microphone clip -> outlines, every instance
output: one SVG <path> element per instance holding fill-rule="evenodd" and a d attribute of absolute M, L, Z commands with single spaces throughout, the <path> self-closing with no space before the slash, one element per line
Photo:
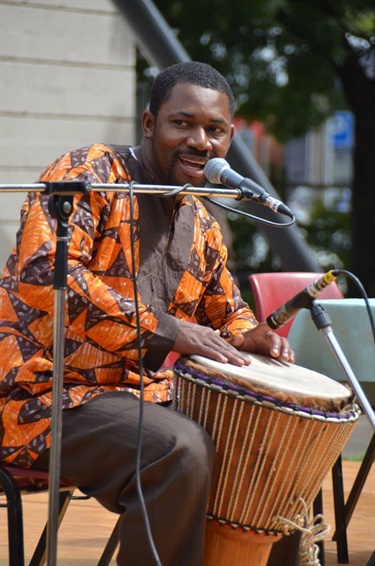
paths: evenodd
<path fill-rule="evenodd" d="M 251 185 L 249 187 L 249 179 L 245 179 L 239 184 L 239 188 L 242 194 L 235 200 L 247 200 L 252 201 L 270 208 L 273 212 L 281 214 L 290 218 L 294 221 L 295 217 L 294 213 L 282 202 L 274 198 L 264 190 L 260 191 L 257 189 L 256 191 L 252 190 Z"/>

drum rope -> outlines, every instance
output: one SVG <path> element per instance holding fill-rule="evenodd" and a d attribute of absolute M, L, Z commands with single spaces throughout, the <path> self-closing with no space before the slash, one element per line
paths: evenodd
<path fill-rule="evenodd" d="M 324 522 L 324 518 L 321 514 L 317 515 L 310 520 L 306 503 L 301 497 L 301 501 L 304 509 L 304 516 L 296 515 L 294 521 L 279 516 L 278 518 L 281 524 L 295 529 L 301 532 L 300 548 L 299 548 L 301 563 L 302 566 L 320 566 L 319 556 L 318 558 L 319 548 L 315 543 L 323 540 L 330 530 L 330 526 Z"/>
<path fill-rule="evenodd" d="M 215 505 L 220 516 L 221 510 L 224 503 L 224 495 L 226 492 L 229 476 L 228 472 L 230 468 L 230 464 L 233 459 L 233 454 L 235 447 L 235 443 L 231 440 L 236 436 L 240 422 L 241 407 L 235 405 L 232 409 L 231 418 L 229 423 L 229 427 L 226 431 L 223 455 L 222 464 L 218 481 L 218 485 L 217 496 L 215 500 Z M 232 434 L 234 430 L 236 434 Z"/>
<path fill-rule="evenodd" d="M 206 388 L 202 388 L 201 393 L 201 404 L 199 410 L 198 421 L 196 422 L 200 423 L 203 428 L 207 428 L 207 420 L 208 414 L 207 407 L 209 403 L 210 399 L 210 395 L 211 391 L 210 390 Z"/>
<path fill-rule="evenodd" d="M 243 413 L 246 406 L 244 403 L 239 403 L 237 409 L 235 434 L 233 435 L 233 439 L 230 439 L 231 445 L 231 449 L 230 458 L 227 463 L 227 479 L 230 479 L 228 498 L 226 505 L 227 515 L 231 520 L 235 520 L 235 508 L 234 501 L 239 494 L 239 485 L 237 485 L 238 479 L 239 477 L 240 484 L 245 476 L 245 471 L 246 467 L 241 463 L 245 438 L 242 433 Z M 233 477 L 230 471 L 233 466 L 233 462 L 237 460 L 236 471 Z M 237 449 L 241 446 L 240 450 Z"/>
<path fill-rule="evenodd" d="M 321 465 L 323 456 L 325 454 L 324 447 L 318 443 L 322 424 L 317 421 L 307 421 L 303 419 L 295 419 L 295 423 L 298 427 L 293 435 L 293 444 L 294 454 L 298 456 L 285 471 L 285 475 L 288 480 L 288 489 L 282 486 L 283 499 L 279 507 L 279 513 L 287 512 L 289 517 L 294 513 L 301 509 L 301 501 L 308 499 L 310 501 L 313 497 L 313 493 L 312 489 L 308 489 L 309 484 L 317 477 L 319 482 L 321 476 L 319 469 L 315 469 L 317 462 Z M 275 526 L 278 524 L 272 523 L 273 528 L 281 528 Z"/>
<path fill-rule="evenodd" d="M 246 427 L 244 436 L 241 440 L 241 448 L 238 457 L 238 467 L 233 482 L 233 487 L 231 496 L 228 505 L 228 512 L 232 521 L 247 524 L 251 523 L 252 519 L 251 510 L 248 502 L 248 498 L 254 495 L 254 491 L 253 486 L 249 477 L 248 468 L 248 461 L 253 451 L 258 422 L 261 415 L 255 410 L 256 406 L 254 404 L 246 418 Z M 237 514 L 242 504 L 242 513 L 239 518 L 235 517 L 235 511 Z M 252 474 L 254 482 L 255 474 Z M 241 496 L 243 499 L 242 503 L 240 500 Z M 254 424 L 254 418 L 256 422 Z"/>
<path fill-rule="evenodd" d="M 238 507 L 239 499 L 242 494 L 243 484 L 247 478 L 248 474 L 247 460 L 252 451 L 257 428 L 254 424 L 254 407 L 252 407 L 249 414 L 246 417 L 246 426 L 244 436 L 239 435 L 240 444 L 241 448 L 238 455 L 236 470 L 233 480 L 227 508 L 228 517 L 230 522 L 235 521 L 235 513 Z M 237 445 L 237 449 L 239 448 L 239 444 L 236 439 L 232 439 L 233 445 Z M 244 408 L 244 404 L 242 402 L 241 413 L 241 420 Z M 247 493 L 252 490 L 247 489 Z"/>
<path fill-rule="evenodd" d="M 302 470 L 302 477 L 304 480 L 301 486 L 299 494 L 305 501 L 307 494 L 317 493 L 321 479 L 321 468 L 328 469 L 326 465 L 327 453 L 327 447 L 326 442 L 331 430 L 330 424 L 326 423 L 325 427 L 320 427 L 316 421 L 309 429 L 309 435 L 306 435 L 305 440 L 304 463 L 304 467 Z"/>
<path fill-rule="evenodd" d="M 222 415 L 226 413 L 225 412 L 228 397 L 220 395 L 222 396 L 215 396 L 216 405 L 215 406 L 215 415 L 211 435 L 215 442 L 219 442 L 222 429 L 222 420 L 219 421 L 219 419 L 222 419 Z"/>
<path fill-rule="evenodd" d="M 299 494 L 308 504 L 312 501 L 314 495 L 318 493 L 323 480 L 323 472 L 327 473 L 334 463 L 329 460 L 332 453 L 332 439 L 340 433 L 335 424 L 328 422 L 323 428 L 320 428 L 317 423 L 310 430 L 310 438 L 306 439 L 305 458 L 305 464 L 303 472 L 303 476 L 305 480 L 301 487 Z M 333 454 L 335 459 L 340 451 L 338 445 Z"/>
<path fill-rule="evenodd" d="M 264 454 L 262 457 L 263 462 L 261 471 L 264 481 L 263 485 L 260 484 L 257 492 L 259 504 L 254 507 L 252 518 L 252 523 L 261 525 L 268 526 L 268 518 L 262 521 L 262 517 L 267 514 L 269 501 L 273 494 L 273 484 L 277 470 L 277 465 L 275 468 L 275 460 L 277 460 L 281 447 L 277 437 L 279 433 L 279 427 L 281 415 L 280 411 L 270 411 L 264 408 L 264 414 L 268 416 L 266 430 L 262 440 L 262 448 L 264 445 Z M 271 459 L 269 453 L 270 449 L 273 454 Z M 272 447 L 276 444 L 277 446 L 276 450 Z"/>
<path fill-rule="evenodd" d="M 243 508 L 244 510 L 241 515 L 239 521 L 245 517 L 245 513 L 247 509 L 251 508 L 253 500 L 254 500 L 257 487 L 257 483 L 259 482 L 259 476 L 258 472 L 259 462 L 259 458 L 257 457 L 254 463 L 254 468 L 252 472 L 248 488 L 243 504 Z M 259 427 L 259 423 L 261 419 L 261 411 L 258 410 L 254 416 L 253 414 L 257 406 L 253 404 L 251 416 L 251 420 L 255 415 L 255 422 L 253 423 L 249 449 L 249 455 L 252 451 L 253 445 L 255 445 L 257 435 L 257 431 Z M 259 449 L 257 455 L 259 455 Z"/>
<path fill-rule="evenodd" d="M 279 471 L 280 476 L 278 486 L 279 496 L 275 499 L 271 515 L 273 519 L 270 525 L 274 528 L 279 528 L 275 522 L 275 508 L 279 508 L 280 513 L 287 512 L 290 516 L 294 505 L 299 507 L 298 500 L 294 503 L 296 489 L 301 496 L 301 481 L 309 472 L 309 468 L 306 464 L 306 451 L 305 453 L 306 433 L 313 424 L 305 421 L 299 418 L 291 418 L 288 416 L 283 425 L 288 432 L 288 440 L 284 445 L 286 457 L 285 464 L 281 460 Z"/>
<path fill-rule="evenodd" d="M 223 443 L 225 443 L 225 440 L 223 432 L 223 415 L 226 414 L 226 409 L 228 401 L 228 397 L 224 396 L 219 396 L 215 395 L 214 397 L 217 402 L 216 406 L 214 423 L 212 431 L 211 436 L 215 444 L 217 454 L 221 453 L 221 444 L 223 438 Z M 221 499 L 218 503 L 219 492 L 217 490 L 213 506 L 215 509 L 218 504 L 219 508 L 221 504 Z M 222 471 L 220 469 L 220 475 L 217 481 L 218 483 L 221 481 Z"/>
<path fill-rule="evenodd" d="M 275 427 L 278 431 L 282 430 L 282 435 L 278 442 L 279 446 L 274 458 L 273 465 L 274 473 L 272 477 L 269 473 L 269 480 L 273 480 L 270 486 L 266 485 L 266 490 L 269 495 L 268 499 L 264 508 L 264 512 L 260 515 L 259 520 L 263 520 L 265 512 L 267 512 L 267 527 L 272 527 L 269 521 L 273 517 L 276 508 L 284 507 L 290 496 L 290 470 L 295 470 L 298 451 L 295 444 L 295 432 L 297 424 L 296 419 L 285 418 L 284 414 L 278 412 L 277 423 Z M 270 502 L 272 497 L 272 505 Z M 282 421 L 280 426 L 279 421 Z M 275 487 L 277 490 L 275 494 Z"/>
<path fill-rule="evenodd" d="M 258 407 L 259 413 L 258 417 L 263 424 L 262 435 L 263 438 L 258 448 L 251 481 L 248 492 L 243 503 L 243 510 L 240 521 L 244 523 L 257 524 L 262 524 L 262 528 L 270 529 L 269 517 L 260 522 L 260 519 L 269 513 L 268 505 L 270 500 L 275 496 L 275 492 L 272 482 L 278 475 L 280 462 L 278 460 L 281 453 L 281 462 L 284 458 L 287 451 L 281 450 L 280 443 L 273 458 L 273 462 L 269 463 L 269 449 L 277 439 L 279 432 L 279 422 L 282 417 L 280 412 L 270 412 L 268 408 Z M 280 427 L 283 432 L 287 432 L 288 425 Z M 288 479 L 284 475 L 284 481 Z M 265 484 L 263 478 L 266 477 Z M 282 491 L 278 491 L 279 496 Z"/>
<path fill-rule="evenodd" d="M 305 462 L 305 466 L 306 473 L 304 470 L 305 485 L 301 486 L 300 497 L 305 498 L 308 505 L 320 488 L 321 488 L 323 471 L 327 472 L 332 468 L 348 438 L 356 423 L 350 422 L 346 423 L 338 428 L 336 424 L 328 422 L 324 428 L 315 432 L 313 437 L 310 442 L 306 443 Z M 321 458 L 316 458 L 319 453 Z M 314 432 L 312 428 L 310 434 Z"/>
<path fill-rule="evenodd" d="M 241 447 L 236 455 L 237 459 L 236 470 L 232 482 L 232 487 L 227 505 L 227 516 L 232 520 L 234 520 L 242 485 L 246 477 L 246 457 L 248 453 L 245 449 L 247 445 L 248 437 L 250 433 L 250 427 L 248 421 L 244 434 L 240 428 L 244 419 L 243 415 L 245 404 L 241 403 L 239 416 L 238 414 L 238 424 L 235 437 L 232 442 L 233 446 Z M 228 465 L 228 473 L 230 469 Z"/>

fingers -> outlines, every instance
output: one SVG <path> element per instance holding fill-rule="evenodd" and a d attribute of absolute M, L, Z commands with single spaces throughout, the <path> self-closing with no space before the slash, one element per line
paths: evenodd
<path fill-rule="evenodd" d="M 272 357 L 279 358 L 290 363 L 294 363 L 295 359 L 295 354 L 286 338 L 282 337 L 271 331 L 269 331 L 269 336 L 271 343 L 271 353 L 270 351 Z"/>
<path fill-rule="evenodd" d="M 236 349 L 241 348 L 244 342 L 244 338 L 243 334 L 239 334 L 230 339 L 230 343 L 233 347 L 238 348 Z"/>
<path fill-rule="evenodd" d="M 244 342 L 240 348 L 250 353 L 260 354 L 280 359 L 294 364 L 295 359 L 295 355 L 286 338 L 280 336 L 271 330 L 265 322 L 262 322 L 258 325 L 244 334 Z"/>
<path fill-rule="evenodd" d="M 223 339 L 220 335 L 219 331 L 192 323 L 184 321 L 180 321 L 180 328 L 173 349 L 175 351 L 187 355 L 201 355 L 222 363 L 230 363 L 237 366 L 250 365 L 251 359 L 245 352 L 259 354 L 273 357 L 287 362 L 294 363 L 295 359 L 295 355 L 286 338 L 280 336 L 271 330 L 266 323 L 261 323 L 257 326 L 243 334 L 239 334 L 233 337 L 230 343 Z"/>
<path fill-rule="evenodd" d="M 202 355 L 223 363 L 230 363 L 238 366 L 249 365 L 250 361 L 249 357 L 245 353 L 241 352 L 228 342 L 221 338 L 218 332 L 216 330 L 211 337 L 211 332 L 207 332 L 204 337 L 201 344 L 202 351 Z"/>
<path fill-rule="evenodd" d="M 221 337 L 219 332 L 207 327 L 203 327 L 192 323 L 181 321 L 179 331 L 174 345 L 173 350 L 180 353 L 188 355 L 194 354 L 204 356 L 222 363 L 229 363 L 239 366 L 248 365 L 250 361 L 249 357 L 245 354 L 237 350 L 236 348 Z"/>

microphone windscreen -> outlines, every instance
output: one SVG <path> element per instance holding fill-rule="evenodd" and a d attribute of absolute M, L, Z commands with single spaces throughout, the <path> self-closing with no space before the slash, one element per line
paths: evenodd
<path fill-rule="evenodd" d="M 229 168 L 229 164 L 225 159 L 221 158 L 214 158 L 209 160 L 206 164 L 204 168 L 204 174 L 208 181 L 213 184 L 221 184 L 221 174 L 224 168 Z"/>

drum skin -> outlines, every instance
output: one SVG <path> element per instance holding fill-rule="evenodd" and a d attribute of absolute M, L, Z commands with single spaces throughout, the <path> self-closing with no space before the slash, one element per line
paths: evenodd
<path fill-rule="evenodd" d="M 339 456 L 358 420 L 359 413 L 350 390 L 330 379 L 310 370 L 261 356 L 251 356 L 253 363 L 243 368 L 217 362 L 198 356 L 180 359 L 175 366 L 176 385 L 174 407 L 200 424 L 212 436 L 217 452 L 217 466 L 207 510 L 208 519 L 205 566 L 265 566 L 273 543 L 293 530 L 284 519 L 295 521 L 314 500 L 327 473 Z"/>

